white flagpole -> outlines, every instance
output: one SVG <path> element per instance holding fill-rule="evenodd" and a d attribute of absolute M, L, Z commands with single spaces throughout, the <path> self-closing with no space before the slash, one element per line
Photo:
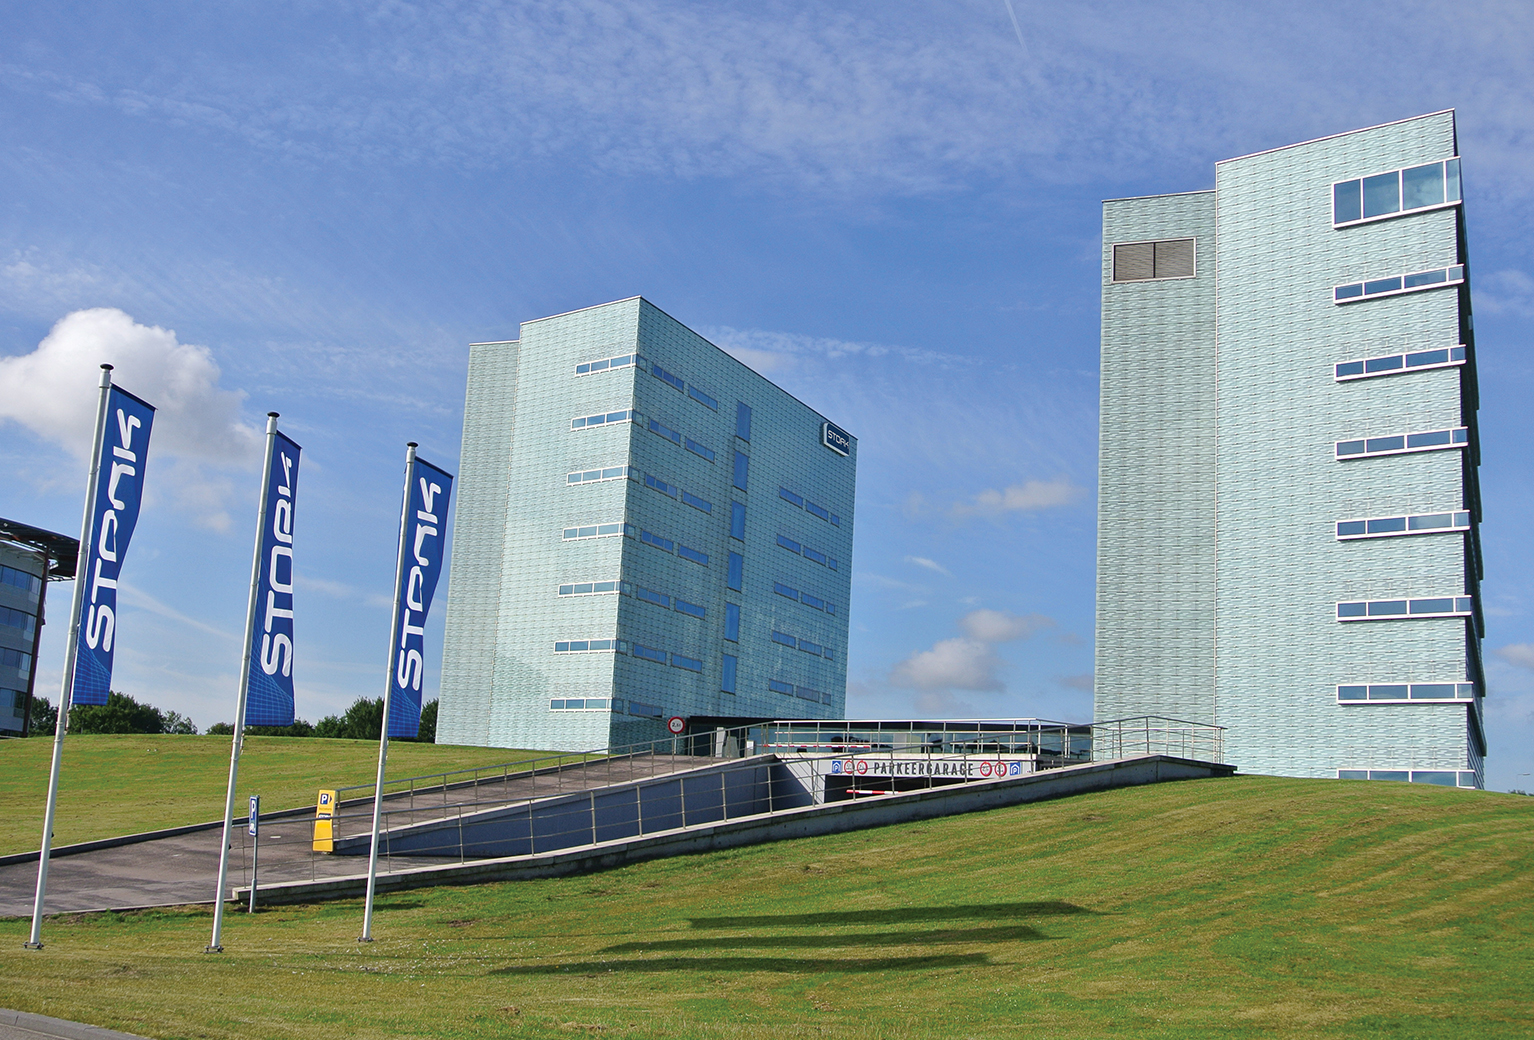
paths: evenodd
<path fill-rule="evenodd" d="M 112 378 L 113 365 L 102 364 L 97 418 L 84 514 L 78 552 L 64 672 L 62 682 L 54 742 L 30 938 L 23 946 L 35 950 L 42 950 L 41 929 L 51 851 L 58 785 L 60 774 L 63 742 L 66 734 L 76 668 L 80 610 L 83 603 L 91 541 L 94 537 L 95 500 Z"/>
<path fill-rule="evenodd" d="M 371 920 L 375 902 L 376 872 L 379 844 L 382 792 L 384 783 L 388 743 L 389 716 L 394 682 L 394 665 L 397 641 L 399 637 L 400 611 L 398 601 L 393 606 L 389 646 L 386 662 L 387 672 L 374 800 L 368 877 L 363 930 L 358 942 L 371 942 Z M 406 536 L 417 446 L 417 442 L 408 442 L 394 592 L 398 595 L 405 564 Z"/>
<path fill-rule="evenodd" d="M 263 467 L 257 526 L 244 636 L 245 644 L 240 673 L 224 819 L 211 941 L 205 949 L 206 953 L 219 953 L 224 950 L 220 943 L 231 840 L 232 818 L 236 790 L 238 766 L 243 742 L 251 660 L 253 632 L 259 610 L 258 599 L 262 557 L 262 548 L 277 426 L 278 413 L 269 411 L 266 433 L 267 441 Z"/>

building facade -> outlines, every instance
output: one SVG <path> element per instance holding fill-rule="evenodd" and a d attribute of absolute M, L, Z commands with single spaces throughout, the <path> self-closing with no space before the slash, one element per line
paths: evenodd
<path fill-rule="evenodd" d="M 1227 759 L 1249 772 L 1483 786 L 1483 754 L 1477 401 L 1475 351 L 1454 113 L 1447 111 L 1219 162 L 1213 190 L 1104 203 L 1100 493 L 1095 713 L 1099 720 L 1151 713 L 1225 726 Z"/>
<path fill-rule="evenodd" d="M 447 613 L 437 740 L 441 743 L 582 751 L 662 738 L 668 719 L 838 718 L 844 711 L 857 440 L 761 376 L 639 297 L 523 323 L 518 340 L 471 345 Z"/>

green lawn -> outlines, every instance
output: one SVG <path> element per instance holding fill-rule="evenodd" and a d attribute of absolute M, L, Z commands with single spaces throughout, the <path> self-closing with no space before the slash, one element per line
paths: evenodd
<path fill-rule="evenodd" d="M 652 1038 L 975 1038 L 1052 1037 L 1460 1039 L 1534 1037 L 1534 798 L 1385 783 L 1238 778 L 1120 790 L 961 817 L 649 863 L 582 877 L 401 893 L 381 899 L 373 945 L 356 944 L 361 909 L 355 901 L 229 917 L 223 956 L 206 956 L 207 910 L 50 919 L 42 953 L 23 951 L 26 921 L 0 921 L 0 989 L 8 1006 L 161 1037 L 456 1038 L 603 1035 Z"/>
<path fill-rule="evenodd" d="M 225 736 L 116 735 L 71 735 L 66 738 L 54 843 L 65 844 L 222 818 L 232 738 Z M 318 788 L 371 783 L 376 775 L 377 741 L 325 740 L 309 738 L 247 737 L 241 759 L 238 810 L 244 810 L 248 794 L 261 794 L 264 812 L 314 804 Z M 41 738 L 0 740 L 0 855 L 39 848 L 53 740 Z M 390 747 L 388 776 L 392 778 L 512 761 L 533 753 L 507 750 L 393 742 Z"/>

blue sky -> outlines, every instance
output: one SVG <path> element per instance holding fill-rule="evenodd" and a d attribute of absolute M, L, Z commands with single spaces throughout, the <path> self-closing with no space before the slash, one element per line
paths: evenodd
<path fill-rule="evenodd" d="M 457 462 L 467 342 L 513 336 L 520 321 L 639 293 L 732 351 L 861 437 L 849 712 L 1089 716 L 1093 602 L 1100 199 L 1210 187 L 1217 159 L 1447 107 L 1459 112 L 1481 354 L 1492 787 L 1534 787 L 1534 620 L 1531 611 L 1529 417 L 1534 195 L 1534 9 L 1518 4 L 1014 3 L 1021 38 L 1002 0 L 864 4 L 573 2 L 524 5 L 440 2 L 6 6 L 0 67 L 0 514 L 70 533 L 78 530 L 83 478 L 80 402 L 88 416 L 95 361 L 111 353 L 123 385 L 160 404 L 144 515 L 126 566 L 116 687 L 207 724 L 231 716 L 258 475 L 254 432 L 268 409 L 306 449 L 297 547 L 299 712 L 311 720 L 380 690 L 403 442 L 450 470 Z M 40 688 L 55 694 L 63 639 L 58 623 L 45 636 Z"/>

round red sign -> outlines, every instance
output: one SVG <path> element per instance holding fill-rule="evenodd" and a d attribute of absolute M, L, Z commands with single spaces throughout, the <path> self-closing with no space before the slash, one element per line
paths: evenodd
<path fill-rule="evenodd" d="M 684 731 L 686 727 L 686 720 L 681 717 L 671 717 L 667 723 L 668 730 L 674 735 L 681 735 Z"/>

